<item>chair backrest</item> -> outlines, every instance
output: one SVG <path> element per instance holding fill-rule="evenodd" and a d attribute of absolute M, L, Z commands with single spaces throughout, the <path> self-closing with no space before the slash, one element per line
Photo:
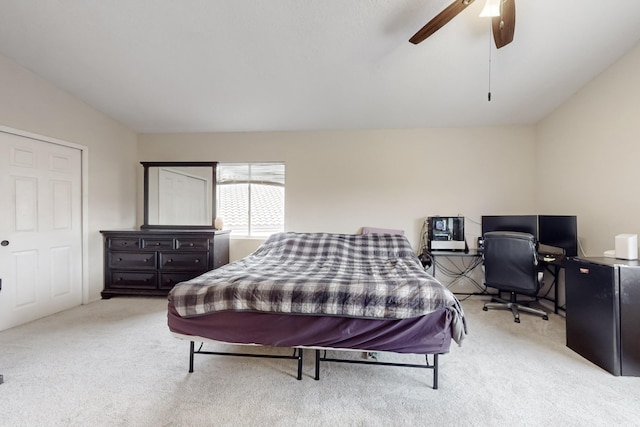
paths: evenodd
<path fill-rule="evenodd" d="M 490 287 L 505 291 L 515 292 L 527 295 L 534 295 L 538 292 L 541 282 L 538 274 L 540 270 L 538 263 L 537 245 L 534 236 L 528 233 L 501 231 L 484 233 L 484 257 L 485 284 Z"/>

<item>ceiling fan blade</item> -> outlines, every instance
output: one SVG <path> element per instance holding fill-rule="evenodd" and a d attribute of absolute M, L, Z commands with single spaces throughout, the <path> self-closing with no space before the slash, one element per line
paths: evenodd
<path fill-rule="evenodd" d="M 495 17 L 492 18 L 492 31 L 496 47 L 499 49 L 505 46 L 513 41 L 515 26 L 515 22 L 516 18 L 515 13 L 515 0 L 501 0 L 501 16 Z"/>
<path fill-rule="evenodd" d="M 461 12 L 475 0 L 456 0 L 436 16 L 423 27 L 413 36 L 409 40 L 412 44 L 417 44 L 423 41 L 441 28 Z"/>

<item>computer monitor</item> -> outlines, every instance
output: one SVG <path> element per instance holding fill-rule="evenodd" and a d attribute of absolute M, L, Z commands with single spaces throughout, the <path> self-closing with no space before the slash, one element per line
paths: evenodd
<path fill-rule="evenodd" d="M 535 215 L 499 215 L 497 216 L 482 216 L 481 219 L 482 234 L 493 231 L 512 231 L 528 233 L 537 238 L 538 234 L 538 217 Z"/>
<path fill-rule="evenodd" d="M 538 240 L 540 244 L 557 248 L 563 249 L 566 256 L 577 256 L 578 252 L 577 225 L 577 216 L 548 215 L 538 215 Z"/>

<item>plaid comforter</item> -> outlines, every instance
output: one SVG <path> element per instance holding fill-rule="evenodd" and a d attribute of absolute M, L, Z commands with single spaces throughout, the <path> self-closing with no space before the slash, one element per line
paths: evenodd
<path fill-rule="evenodd" d="M 340 234 L 287 232 L 274 234 L 249 256 L 175 286 L 169 295 L 180 317 L 191 317 L 219 311 L 250 311 L 381 319 L 401 319 L 421 316 L 445 308 L 453 313 L 452 330 L 453 339 L 460 344 L 465 332 L 463 312 L 456 297 L 446 288 L 424 270 L 405 236 L 381 234 L 351 235 Z"/>

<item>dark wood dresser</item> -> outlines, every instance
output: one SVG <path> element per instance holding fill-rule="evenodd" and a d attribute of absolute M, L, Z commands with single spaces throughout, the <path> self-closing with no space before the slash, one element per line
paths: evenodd
<path fill-rule="evenodd" d="M 229 263 L 229 231 L 207 230 L 190 231 L 180 230 L 124 230 L 122 231 L 101 231 L 104 238 L 104 288 L 101 294 L 102 298 L 107 299 L 115 295 L 166 296 L 175 284 L 195 277 L 205 272 Z"/>

